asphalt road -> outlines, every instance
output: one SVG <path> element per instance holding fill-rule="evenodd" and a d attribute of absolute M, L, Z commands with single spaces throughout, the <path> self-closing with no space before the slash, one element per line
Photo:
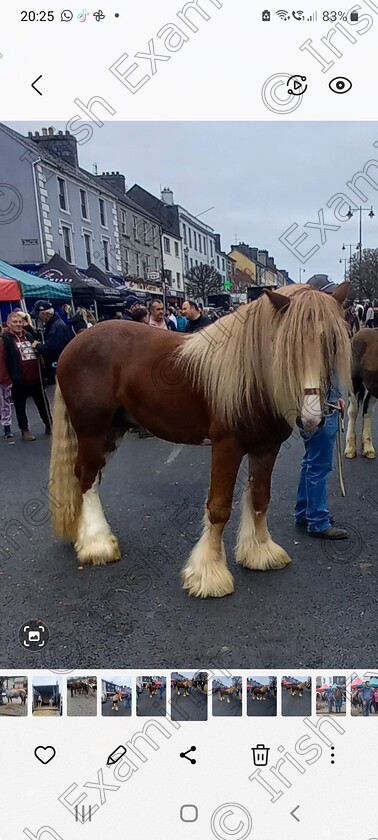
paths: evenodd
<path fill-rule="evenodd" d="M 202 600 L 190 598 L 181 588 L 180 569 L 200 533 L 204 502 L 209 482 L 211 447 L 178 447 L 154 438 L 141 440 L 130 433 L 106 470 L 101 490 L 106 514 L 124 552 L 120 563 L 79 570 L 72 544 L 58 540 L 51 532 L 46 495 L 50 441 L 45 435 L 32 405 L 29 409 L 32 430 L 39 437 L 35 443 L 23 443 L 17 435 L 13 446 L 0 439 L 1 484 L 0 491 L 0 668 L 48 668 L 72 671 L 90 667 L 110 668 L 172 667 L 192 669 L 255 668 L 352 668 L 362 661 L 375 668 L 378 658 L 376 623 L 378 595 L 377 577 L 378 473 L 376 462 L 363 459 L 344 461 L 347 497 L 340 497 L 336 470 L 330 479 L 330 507 L 338 523 L 349 528 L 350 540 L 337 543 L 315 540 L 293 526 L 293 508 L 302 452 L 302 442 L 296 432 L 282 450 L 274 471 L 269 521 L 271 535 L 284 546 L 294 561 L 284 570 L 259 573 L 236 566 L 233 556 L 242 498 L 243 472 L 237 482 L 233 515 L 225 531 L 225 548 L 235 581 L 235 593 L 227 598 Z M 43 619 L 51 631 L 47 649 L 34 653 L 21 647 L 17 638 L 20 625 L 33 618 Z M 378 445 L 378 410 L 373 424 Z"/>
<path fill-rule="evenodd" d="M 261 717 L 270 716 L 276 716 L 277 712 L 277 705 L 276 700 L 272 697 L 270 697 L 265 700 L 252 700 L 251 692 L 247 692 L 247 715 L 255 717 L 263 716 Z"/>
<path fill-rule="evenodd" d="M 102 716 L 116 717 L 131 716 L 131 705 L 127 708 L 123 699 L 118 702 L 118 711 L 112 709 L 112 699 L 108 698 L 105 702 L 101 704 L 101 712 Z"/>
<path fill-rule="evenodd" d="M 137 703 L 137 715 L 145 717 L 162 716 L 166 716 L 166 694 L 164 690 L 163 697 L 160 700 L 159 689 L 156 695 L 151 695 L 147 689 L 144 689 L 140 694 Z"/>
<path fill-rule="evenodd" d="M 234 717 L 238 717 L 242 715 L 242 705 L 241 700 L 234 697 L 235 696 L 230 696 L 230 702 L 228 703 L 226 698 L 222 701 L 220 701 L 219 693 L 212 694 L 212 716 Z"/>
<path fill-rule="evenodd" d="M 179 721 L 207 721 L 207 695 L 199 689 L 192 688 L 188 696 L 184 696 L 181 689 L 180 695 L 176 695 L 176 690 L 173 686 L 171 689 L 171 707 L 170 712 L 172 720 Z"/>
<path fill-rule="evenodd" d="M 67 695 L 67 716 L 97 716 L 97 698 L 96 693 L 82 694 L 74 694 L 71 698 L 71 693 L 68 688 Z"/>
<path fill-rule="evenodd" d="M 297 691 L 292 697 L 289 689 L 282 689 L 282 716 L 311 716 L 311 691 L 304 688 L 302 697 L 299 697 Z"/>

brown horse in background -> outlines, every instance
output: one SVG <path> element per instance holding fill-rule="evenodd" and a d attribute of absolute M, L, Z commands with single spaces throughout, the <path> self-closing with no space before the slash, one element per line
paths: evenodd
<path fill-rule="evenodd" d="M 176 690 L 175 692 L 176 696 L 180 696 L 180 689 L 183 689 L 183 696 L 189 696 L 189 688 L 192 687 L 193 681 L 191 680 L 185 680 L 183 681 L 177 681 L 175 686 Z"/>
<path fill-rule="evenodd" d="M 311 686 L 311 682 L 301 682 L 303 683 L 294 684 L 290 686 L 290 696 L 294 696 L 296 691 L 297 693 L 298 691 L 298 696 L 301 697 L 303 696 L 303 692 L 305 688 L 310 690 Z"/>
<path fill-rule="evenodd" d="M 228 705 L 231 702 L 230 697 L 237 694 L 237 686 L 232 686 L 234 687 L 220 688 L 219 694 L 219 698 L 221 702 L 222 701 L 226 698 Z"/>
<path fill-rule="evenodd" d="M 372 435 L 372 421 L 375 404 L 378 398 L 378 329 L 364 328 L 354 336 L 352 343 L 352 390 L 348 410 L 348 425 L 346 438 L 345 457 L 351 459 L 357 457 L 356 422 L 360 407 L 362 406 L 362 456 L 373 460 L 376 456 Z"/>
<path fill-rule="evenodd" d="M 265 685 L 261 685 L 263 686 L 256 686 L 252 687 L 251 694 L 252 692 L 252 700 L 258 699 L 257 700 L 259 701 L 264 700 L 262 701 L 266 701 L 266 695 L 268 691 L 269 686 Z"/>
<path fill-rule="evenodd" d="M 183 586 L 191 596 L 218 597 L 233 593 L 234 583 L 226 562 L 222 533 L 231 513 L 234 487 L 243 455 L 249 455 L 249 478 L 236 550 L 237 563 L 251 570 L 281 569 L 291 561 L 285 550 L 270 538 L 266 519 L 270 496 L 271 475 L 281 444 L 289 437 L 298 417 L 305 431 L 315 431 L 321 422 L 328 381 L 336 364 L 341 382 L 350 383 L 350 348 L 342 307 L 350 284 L 342 284 L 329 296 L 305 286 L 286 286 L 278 293 L 271 291 L 191 336 L 157 330 L 142 324 L 120 321 L 106 322 L 79 334 L 64 350 L 58 363 L 50 473 L 52 519 L 57 535 L 73 539 L 80 564 L 102 565 L 120 559 L 120 547 L 104 516 L 98 489 L 108 456 L 128 429 L 137 423 L 158 437 L 175 443 L 200 444 L 207 436 L 212 442 L 211 484 L 206 504 L 203 533 L 182 571 Z M 132 493 L 132 476 L 125 471 Z"/>

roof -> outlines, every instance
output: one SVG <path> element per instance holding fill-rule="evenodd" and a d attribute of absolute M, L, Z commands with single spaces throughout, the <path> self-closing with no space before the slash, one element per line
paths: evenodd
<path fill-rule="evenodd" d="M 71 288 L 67 285 L 58 285 L 49 281 L 27 273 L 7 263 L 0 259 L 0 275 L 6 278 L 15 280 L 19 283 L 23 297 L 30 298 L 46 298 L 63 299 L 61 298 L 71 299 Z"/>
<path fill-rule="evenodd" d="M 163 231 L 181 239 L 176 205 L 169 205 L 143 188 L 139 184 L 134 184 L 127 192 L 127 196 L 129 196 L 146 210 L 153 215 L 156 220 L 161 224 Z"/>

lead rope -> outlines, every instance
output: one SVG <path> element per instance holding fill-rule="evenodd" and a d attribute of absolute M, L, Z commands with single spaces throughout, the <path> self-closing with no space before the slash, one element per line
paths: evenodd
<path fill-rule="evenodd" d="M 52 427 L 52 417 L 49 403 L 46 392 L 44 386 L 42 372 L 40 357 L 37 352 L 37 357 L 39 374 L 40 384 L 44 402 L 45 404 L 47 414 L 50 422 L 50 426 Z"/>
<path fill-rule="evenodd" d="M 339 484 L 342 497 L 346 497 L 346 492 L 344 479 L 343 466 L 342 439 L 342 434 L 345 430 L 344 425 L 344 410 L 337 405 L 332 404 L 327 402 L 326 405 L 338 411 L 338 420 L 337 443 L 338 475 L 339 473 Z"/>

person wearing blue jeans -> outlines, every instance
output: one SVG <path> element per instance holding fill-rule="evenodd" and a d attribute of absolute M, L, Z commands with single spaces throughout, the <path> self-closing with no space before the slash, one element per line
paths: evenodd
<path fill-rule="evenodd" d="M 329 688 L 326 692 L 327 699 L 328 703 L 328 713 L 332 715 L 333 709 L 334 693 L 332 688 Z"/>
<path fill-rule="evenodd" d="M 363 710 L 362 712 L 363 716 L 369 716 L 370 708 L 373 697 L 373 691 L 370 686 L 370 682 L 366 681 L 364 685 L 360 691 L 360 697 L 362 701 L 363 706 Z"/>
<path fill-rule="evenodd" d="M 313 536 L 334 540 L 348 538 L 347 530 L 333 526 L 333 520 L 327 508 L 327 477 L 332 471 L 334 450 L 338 429 L 338 409 L 344 409 L 345 403 L 342 398 L 336 369 L 332 375 L 326 399 L 323 424 L 312 434 L 301 432 L 305 447 L 305 452 L 302 463 L 295 510 L 295 519 L 296 525 L 307 528 L 307 532 Z M 306 282 L 318 291 L 332 294 L 337 286 L 325 275 L 315 275 Z M 332 409 L 327 403 L 339 407 Z"/>

